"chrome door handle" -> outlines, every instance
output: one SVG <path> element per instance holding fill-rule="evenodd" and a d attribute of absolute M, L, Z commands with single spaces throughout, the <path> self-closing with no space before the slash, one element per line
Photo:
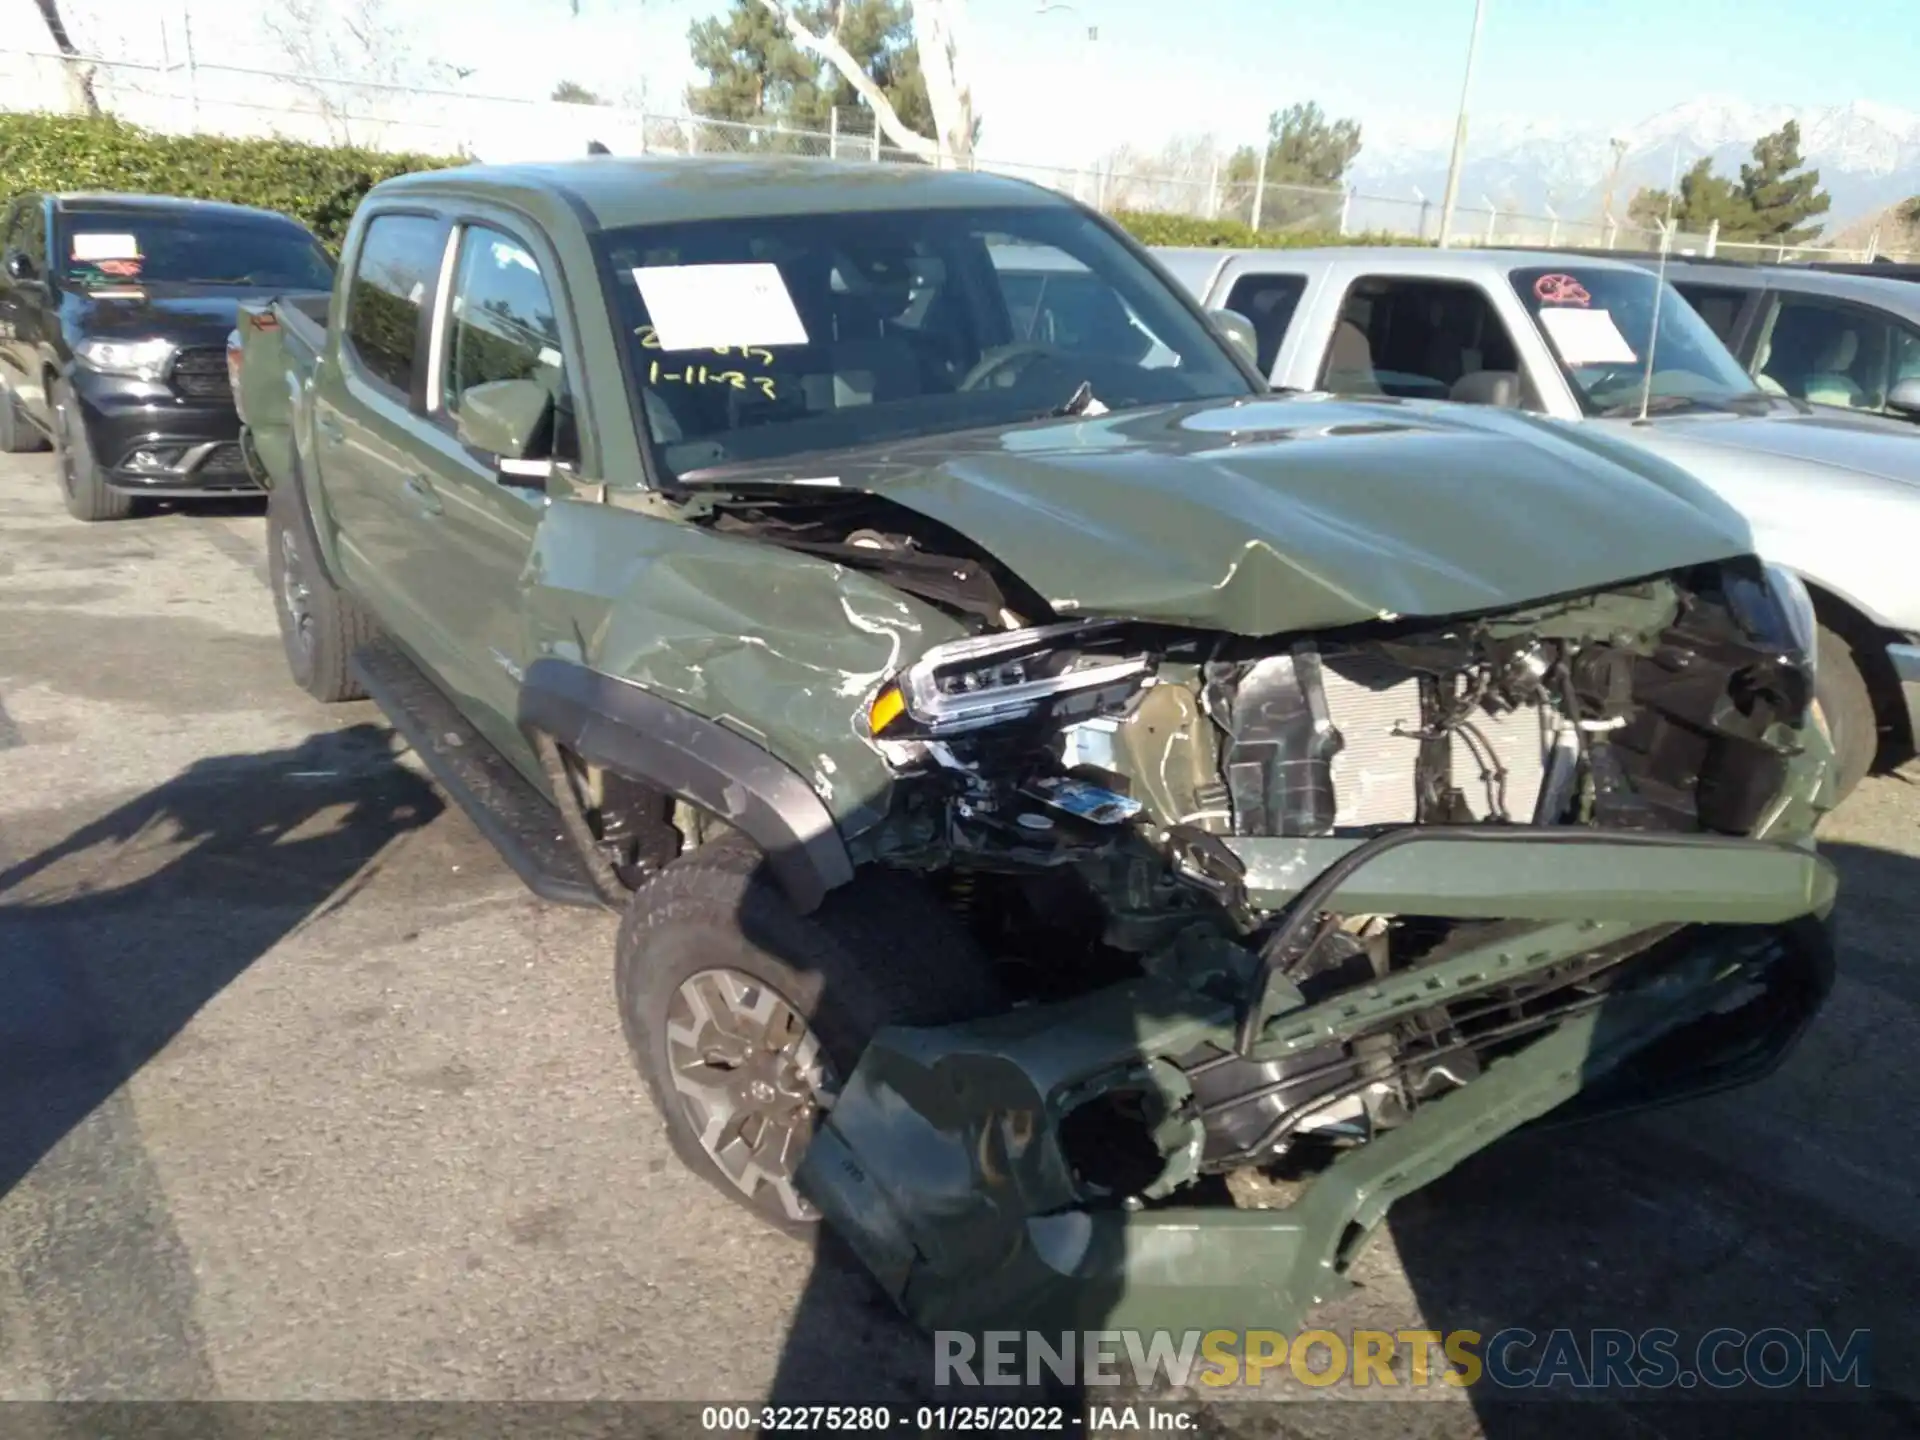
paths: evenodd
<path fill-rule="evenodd" d="M 442 504 L 434 488 L 424 475 L 414 474 L 406 478 L 403 487 L 406 492 L 424 512 L 430 515 L 438 515 L 442 513 Z"/>

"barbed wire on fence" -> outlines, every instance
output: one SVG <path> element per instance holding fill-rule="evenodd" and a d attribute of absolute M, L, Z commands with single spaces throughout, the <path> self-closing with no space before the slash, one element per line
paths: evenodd
<path fill-rule="evenodd" d="M 477 93 L 459 88 L 309 74 L 164 56 L 159 62 L 82 55 L 102 110 L 153 130 L 348 143 L 384 151 L 465 156 L 486 161 L 548 159 L 584 154 L 594 140 L 617 154 L 774 154 L 875 163 L 921 164 L 919 157 L 886 143 L 866 110 L 835 110 L 828 131 L 798 129 L 769 121 L 736 121 L 613 104 L 588 104 Z M 982 154 L 965 162 L 974 169 L 1033 181 L 1107 212 L 1138 211 L 1216 220 L 1262 231 L 1434 242 L 1440 238 L 1439 207 L 1418 191 L 1402 196 L 1228 178 L 1216 160 L 1197 174 L 1154 173 L 1111 157 L 1080 167 L 1009 161 Z M 1594 216 L 1537 215 L 1490 205 L 1456 207 L 1448 239 L 1453 245 L 1658 251 L 1662 231 Z M 70 102 L 68 59 L 50 51 L 0 47 L 0 110 L 65 110 Z M 1672 253 L 1762 259 L 1871 259 L 1881 252 L 1876 234 L 1864 247 L 1779 246 L 1676 233 L 1666 241 Z"/>

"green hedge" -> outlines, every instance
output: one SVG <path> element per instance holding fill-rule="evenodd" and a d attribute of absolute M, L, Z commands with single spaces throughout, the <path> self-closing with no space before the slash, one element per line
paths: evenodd
<path fill-rule="evenodd" d="M 1156 246 L 1220 248 L 1299 248 L 1338 245 L 1416 245 L 1432 243 L 1378 231 L 1344 235 L 1330 229 L 1255 229 L 1242 221 L 1150 212 L 1116 212 L 1112 218 L 1143 244 Z"/>
<path fill-rule="evenodd" d="M 158 134 L 110 117 L 0 113 L 0 195 L 31 191 L 97 190 L 168 194 L 243 204 L 279 211 L 299 219 L 336 251 L 360 198 L 377 182 L 405 173 L 466 163 L 462 158 L 378 152 L 359 148 L 319 146 L 284 140 Z"/>

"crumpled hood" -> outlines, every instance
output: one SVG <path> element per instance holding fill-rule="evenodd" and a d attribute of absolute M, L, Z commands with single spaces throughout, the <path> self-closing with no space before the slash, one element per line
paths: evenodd
<path fill-rule="evenodd" d="M 986 436 L 946 437 L 875 448 L 842 461 L 836 483 L 871 491 L 944 523 L 981 545 L 1062 613 L 1156 621 L 1254 636 L 1351 624 L 1388 616 L 1449 616 L 1496 609 L 1752 552 L 1751 536 L 1739 515 L 1683 471 L 1611 438 L 1493 410 L 1301 396 L 1154 409 L 1094 419 L 1046 422 Z"/>

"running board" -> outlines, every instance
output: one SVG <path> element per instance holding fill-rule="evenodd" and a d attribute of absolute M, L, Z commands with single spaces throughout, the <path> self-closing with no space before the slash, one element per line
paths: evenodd
<path fill-rule="evenodd" d="M 557 904 L 604 909 L 577 850 L 563 831 L 555 808 L 471 723 L 419 667 L 389 642 L 380 641 L 356 651 L 350 661 L 351 672 L 442 788 L 464 810 L 505 861 L 535 894 Z"/>

